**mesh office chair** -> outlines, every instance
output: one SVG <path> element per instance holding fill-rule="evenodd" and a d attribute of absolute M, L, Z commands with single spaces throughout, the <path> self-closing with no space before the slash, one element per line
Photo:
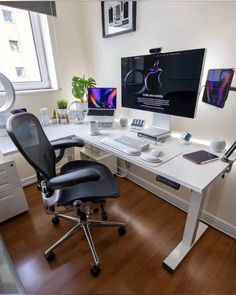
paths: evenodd
<path fill-rule="evenodd" d="M 53 250 L 65 240 L 81 229 L 83 230 L 88 242 L 95 263 L 90 270 L 93 276 L 97 276 L 100 272 L 99 260 L 94 245 L 89 228 L 91 226 L 111 226 L 118 227 L 118 233 L 121 235 L 125 234 L 125 224 L 123 223 L 105 221 L 91 220 L 89 218 L 92 212 L 95 203 L 103 204 L 106 198 L 115 198 L 119 196 L 119 192 L 113 176 L 106 166 L 95 162 L 80 160 L 72 161 L 67 163 L 62 166 L 60 175 L 57 176 L 55 170 L 55 163 L 62 157 L 64 149 L 73 146 L 77 146 L 81 147 L 85 144 L 79 139 L 67 139 L 58 141 L 51 144 L 44 132 L 37 118 L 33 115 L 29 113 L 21 113 L 10 117 L 7 123 L 7 130 L 9 135 L 22 155 L 35 170 L 37 174 L 40 185 L 43 202 L 46 212 L 53 215 L 52 221 L 55 225 L 59 223 L 59 218 L 64 218 L 77 224 L 44 252 L 46 258 L 50 263 L 55 257 Z M 75 210 L 79 217 L 74 217 L 64 214 L 73 210 Z M 57 160 L 54 149 L 61 149 Z M 54 209 L 59 206 L 65 207 L 58 212 Z"/>

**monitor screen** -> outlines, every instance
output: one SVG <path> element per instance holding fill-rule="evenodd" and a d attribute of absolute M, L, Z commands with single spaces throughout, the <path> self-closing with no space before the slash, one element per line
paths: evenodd
<path fill-rule="evenodd" d="M 116 109 L 116 103 L 117 89 L 115 88 L 99 88 L 95 87 L 93 88 L 88 88 L 88 108 L 97 109 L 97 108 L 102 109 Z"/>
<path fill-rule="evenodd" d="M 226 99 L 227 99 L 230 88 L 234 73 L 234 69 L 230 68 L 231 69 L 210 69 L 208 72 L 207 79 L 203 96 L 202 101 L 204 102 L 220 108 L 223 108 L 225 104 Z"/>
<path fill-rule="evenodd" d="M 129 108 L 149 111 L 166 114 L 193 118 L 195 114 L 195 110 L 197 101 L 205 53 L 205 49 L 190 50 L 165 53 L 152 54 L 141 56 L 127 57 L 121 58 L 122 90 L 122 106 Z"/>

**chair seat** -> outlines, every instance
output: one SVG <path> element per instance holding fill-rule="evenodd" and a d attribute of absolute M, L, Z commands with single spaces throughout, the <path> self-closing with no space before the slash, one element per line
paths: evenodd
<path fill-rule="evenodd" d="M 100 200 L 107 198 L 115 198 L 119 196 L 119 190 L 114 177 L 106 166 L 96 162 L 79 160 L 77 161 L 73 161 L 69 162 L 62 166 L 61 170 L 61 174 L 64 174 L 75 171 L 78 171 L 85 168 L 93 168 L 99 171 L 101 178 L 97 181 L 93 181 L 79 184 L 69 188 L 62 189 L 61 197 L 58 204 L 63 206 L 68 205 L 72 205 L 74 201 L 79 199 L 86 202 L 86 201 L 97 202 Z"/>

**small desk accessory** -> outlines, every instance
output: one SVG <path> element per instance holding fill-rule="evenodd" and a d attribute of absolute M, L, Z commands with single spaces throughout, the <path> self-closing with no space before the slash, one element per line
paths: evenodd
<path fill-rule="evenodd" d="M 132 123 L 131 124 L 130 131 L 138 132 L 139 131 L 143 129 L 145 124 L 145 120 L 141 119 L 133 119 Z"/>
<path fill-rule="evenodd" d="M 86 111 L 85 107 L 81 102 L 77 101 L 73 101 L 69 106 L 68 109 L 68 113 L 69 119 L 75 123 L 82 123 L 85 117 L 87 111 Z"/>
<path fill-rule="evenodd" d="M 124 117 L 121 117 L 119 122 L 120 122 L 121 127 L 126 127 L 128 124 L 128 119 Z"/>
<path fill-rule="evenodd" d="M 64 114 L 60 114 L 57 110 L 56 113 L 56 115 L 58 123 L 61 124 L 69 124 L 69 118 L 67 113 L 63 115 Z"/>
<path fill-rule="evenodd" d="M 40 108 L 40 119 L 42 126 L 45 126 L 49 124 L 49 118 L 48 109 L 46 108 Z"/>
<path fill-rule="evenodd" d="M 200 150 L 198 151 L 186 154 L 183 155 L 183 157 L 195 163 L 196 164 L 202 164 L 206 163 L 219 159 L 219 156 L 216 155 L 204 150 Z"/>
<path fill-rule="evenodd" d="M 182 139 L 182 143 L 185 144 L 189 144 L 190 141 L 192 136 L 189 132 L 186 131 L 182 133 L 180 137 Z"/>
<path fill-rule="evenodd" d="M 220 152 L 224 150 L 226 146 L 226 144 L 225 140 L 217 138 L 215 139 L 213 139 L 210 144 L 211 148 L 214 152 Z"/>

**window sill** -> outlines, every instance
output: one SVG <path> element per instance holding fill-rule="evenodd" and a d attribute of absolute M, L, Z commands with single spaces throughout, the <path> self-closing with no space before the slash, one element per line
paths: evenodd
<path fill-rule="evenodd" d="M 49 88 L 47 89 L 42 89 L 26 90 L 18 90 L 14 91 L 16 92 L 16 95 L 27 94 L 25 95 L 30 94 L 35 94 L 33 93 L 37 94 L 41 93 L 56 92 L 62 89 L 56 88 Z M 0 92 L 0 96 L 4 96 L 5 94 L 5 92 Z"/>

